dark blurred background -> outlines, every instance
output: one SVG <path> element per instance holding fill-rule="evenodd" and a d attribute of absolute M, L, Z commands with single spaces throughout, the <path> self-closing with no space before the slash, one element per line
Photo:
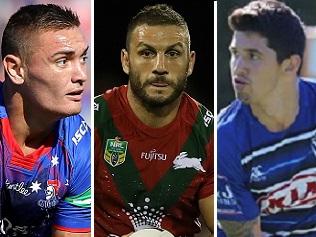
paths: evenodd
<path fill-rule="evenodd" d="M 213 26 L 213 9 L 211 1 L 175 1 L 168 0 L 164 1 L 148 0 L 137 0 L 133 1 L 119 0 L 109 0 L 105 2 L 99 1 L 95 1 L 94 6 L 95 11 L 94 16 L 95 19 L 94 24 L 94 63 L 95 67 L 94 74 L 94 87 L 95 95 L 101 94 L 107 89 L 127 83 L 128 76 L 122 70 L 120 60 L 120 50 L 125 47 L 125 39 L 127 26 L 130 19 L 142 8 L 146 5 L 150 5 L 158 3 L 165 3 L 171 6 L 184 17 L 188 25 L 191 37 L 191 50 L 196 51 L 197 56 L 193 74 L 189 77 L 187 91 L 191 96 L 203 104 L 213 112 L 213 87 L 214 83 L 213 76 L 213 64 L 211 60 L 213 53 L 211 48 L 212 44 Z"/>
<path fill-rule="evenodd" d="M 218 1 L 217 12 L 217 20 L 218 28 L 217 39 L 218 43 L 217 52 L 218 61 L 217 78 L 217 105 L 218 111 L 229 104 L 229 102 L 234 99 L 234 95 L 231 83 L 229 67 L 229 61 L 230 57 L 228 49 L 229 44 L 231 39 L 232 33 L 229 29 L 227 23 L 227 18 L 230 13 L 236 8 L 241 7 L 245 5 L 251 1 L 248 0 L 222 0 Z M 316 26 L 316 1 L 312 0 L 285 0 L 284 2 L 293 9 L 296 13 L 307 26 Z M 309 59 L 313 57 L 315 59 L 316 47 L 308 45 L 306 52 L 312 53 L 308 59 L 304 60 L 304 64 L 309 64 L 316 68 L 316 61 L 311 62 Z M 310 37 L 315 37 L 315 27 L 311 27 L 314 35 Z M 310 73 L 305 70 L 304 73 L 310 77 Z"/>

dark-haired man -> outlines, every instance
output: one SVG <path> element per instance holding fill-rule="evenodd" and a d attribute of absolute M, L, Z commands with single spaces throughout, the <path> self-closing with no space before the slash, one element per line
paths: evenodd
<path fill-rule="evenodd" d="M 0 182 L 1 187 L 0 200 L 0 236 L 59 237 L 66 236 L 90 236 L 90 131 L 86 123 L 78 114 L 81 109 L 82 94 L 87 77 L 87 67 L 86 63 L 88 46 L 79 27 L 80 23 L 78 16 L 70 10 L 56 5 L 30 5 L 22 7 L 10 17 L 3 34 L 1 49 L 3 65 L 5 70 L 5 80 L 0 86 L 1 90 L 0 103 Z"/>
<path fill-rule="evenodd" d="M 124 72 L 130 76 L 128 85 L 109 90 L 95 100 L 95 236 L 120 236 L 148 228 L 153 228 L 169 232 L 175 236 L 192 236 L 201 230 L 198 218 L 201 213 L 211 232 L 213 227 L 213 164 L 212 113 L 184 92 L 188 77 L 192 73 L 195 60 L 195 52 L 190 50 L 190 37 L 188 27 L 182 16 L 166 5 L 155 5 L 143 8 L 131 21 L 128 28 L 126 40 L 126 48 L 121 51 L 121 61 Z"/>
<path fill-rule="evenodd" d="M 232 83 L 235 91 L 236 99 L 219 114 L 218 134 L 218 217 L 222 228 L 227 236 L 316 236 L 316 230 L 316 194 L 315 183 L 316 161 L 315 156 L 316 102 L 316 86 L 315 82 L 304 80 L 298 76 L 302 62 L 305 45 L 305 37 L 303 25 L 300 19 L 293 10 L 281 2 L 270 0 L 265 1 L 254 1 L 243 7 L 235 10 L 229 17 L 229 25 L 233 32 L 232 40 L 230 45 L 231 59 L 230 65 L 231 69 Z"/>

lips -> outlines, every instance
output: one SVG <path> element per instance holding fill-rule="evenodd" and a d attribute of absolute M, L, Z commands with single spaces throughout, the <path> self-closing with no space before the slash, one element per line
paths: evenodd
<path fill-rule="evenodd" d="M 244 77 L 237 76 L 233 78 L 233 79 L 234 88 L 237 90 L 243 90 L 245 86 L 246 86 L 250 83 L 249 79 L 248 79 Z"/>
<path fill-rule="evenodd" d="M 234 77 L 234 82 L 235 84 L 239 84 L 244 85 L 249 84 L 249 80 L 247 78 L 243 77 Z"/>
<path fill-rule="evenodd" d="M 169 84 L 165 82 L 153 82 L 149 84 L 156 87 L 167 87 Z"/>
<path fill-rule="evenodd" d="M 81 101 L 83 92 L 85 90 L 81 89 L 77 89 L 75 90 L 74 90 L 66 94 L 66 96 L 71 98 L 72 100 L 77 101 Z"/>

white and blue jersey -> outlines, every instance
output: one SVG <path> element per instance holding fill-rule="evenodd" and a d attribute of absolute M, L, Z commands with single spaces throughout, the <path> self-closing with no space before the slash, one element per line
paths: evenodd
<path fill-rule="evenodd" d="M 90 211 L 90 189 L 91 185 L 90 162 L 90 142 L 91 136 L 90 129 L 84 120 L 78 115 L 68 117 L 60 120 L 56 125 L 55 132 L 46 140 L 44 144 L 31 154 L 25 156 L 17 144 L 12 133 L 4 105 L 1 98 L 0 103 L 0 184 L 1 189 L 0 222 L 0 236 L 19 236 L 46 237 L 51 236 L 51 232 L 52 226 L 57 229 L 77 233 L 90 231 L 90 220 L 91 216 Z"/>
<path fill-rule="evenodd" d="M 261 230 L 269 236 L 316 236 L 316 84 L 303 80 L 299 80 L 300 105 L 298 114 L 293 124 L 285 130 L 280 132 L 271 132 L 254 117 L 249 106 L 238 100 L 236 100 L 219 114 L 218 126 L 218 220 L 245 221 L 261 217 Z"/>

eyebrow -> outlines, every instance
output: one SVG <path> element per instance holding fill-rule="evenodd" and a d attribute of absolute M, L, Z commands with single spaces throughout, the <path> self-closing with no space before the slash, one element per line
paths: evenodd
<path fill-rule="evenodd" d="M 181 48 L 185 48 L 184 47 L 183 43 L 179 42 L 176 43 L 172 45 L 168 46 L 168 49 L 174 48 L 178 46 Z"/>
<path fill-rule="evenodd" d="M 52 57 L 56 57 L 55 56 L 60 54 L 73 55 L 75 52 L 75 50 L 71 49 L 63 49 L 53 54 Z M 82 54 L 81 53 L 81 57 L 82 55 L 86 55 L 89 48 L 89 46 L 87 46 L 84 50 Z"/>
<path fill-rule="evenodd" d="M 254 53 L 262 55 L 264 54 L 259 50 L 255 48 L 247 48 L 242 51 L 246 51 L 248 53 Z M 237 47 L 231 46 L 229 48 L 230 51 L 235 50 L 237 50 Z"/>
<path fill-rule="evenodd" d="M 82 57 L 82 55 L 86 55 L 89 49 L 89 47 L 88 45 L 81 55 Z"/>
<path fill-rule="evenodd" d="M 136 48 L 143 47 L 149 48 L 150 50 L 154 50 L 156 49 L 152 46 L 143 42 L 141 42 L 137 44 Z"/>
<path fill-rule="evenodd" d="M 141 42 L 135 47 L 139 48 L 137 47 L 144 47 L 148 48 L 152 50 L 154 50 L 156 49 L 152 46 L 146 43 L 142 42 Z M 184 48 L 184 47 L 183 43 L 179 42 L 176 43 L 171 45 L 166 48 L 168 49 L 173 48 L 178 46 L 182 48 Z"/>

